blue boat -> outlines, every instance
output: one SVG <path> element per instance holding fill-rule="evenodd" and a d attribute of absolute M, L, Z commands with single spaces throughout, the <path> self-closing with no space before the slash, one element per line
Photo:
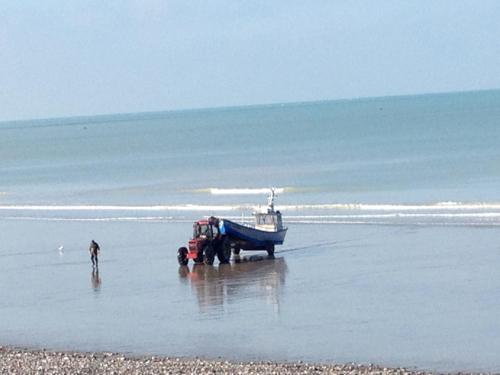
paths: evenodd
<path fill-rule="evenodd" d="M 232 242 L 231 246 L 234 254 L 239 254 L 239 249 L 250 250 L 266 250 L 270 255 L 274 254 L 274 246 L 283 244 L 288 227 L 283 227 L 282 216 L 280 212 L 274 210 L 274 191 L 271 190 L 267 212 L 259 213 L 254 213 L 255 221 L 255 225 L 248 225 L 237 223 L 233 221 L 221 218 L 219 221 L 219 230 L 222 235 L 230 238 Z"/>
<path fill-rule="evenodd" d="M 237 223 L 223 218 L 219 223 L 219 228 L 222 234 L 225 234 L 229 236 L 247 241 L 260 247 L 268 245 L 282 245 L 288 228 L 283 228 L 273 231 L 262 230 L 255 227 Z"/>

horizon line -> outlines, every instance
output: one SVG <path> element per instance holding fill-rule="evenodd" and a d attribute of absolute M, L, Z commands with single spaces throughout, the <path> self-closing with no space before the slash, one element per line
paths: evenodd
<path fill-rule="evenodd" d="M 357 101 L 397 98 L 407 98 L 427 96 L 436 96 L 452 94 L 462 94 L 483 92 L 496 91 L 500 91 L 500 88 L 451 91 L 441 91 L 421 93 L 394 95 L 372 96 L 365 96 L 345 98 L 296 101 L 233 105 L 209 107 L 198 107 L 144 111 L 134 112 L 120 112 L 61 116 L 5 120 L 0 120 L 0 125 L 7 124 L 30 122 L 46 122 L 66 120 L 71 120 L 76 124 L 82 121 L 93 118 L 103 119 L 110 118 L 114 116 L 122 116 L 127 117 L 127 121 L 130 117 L 139 116 L 151 116 L 163 114 L 169 114 L 195 112 L 204 112 L 226 110 L 231 110 L 273 107 L 276 106 L 295 106 L 325 103 Z"/>

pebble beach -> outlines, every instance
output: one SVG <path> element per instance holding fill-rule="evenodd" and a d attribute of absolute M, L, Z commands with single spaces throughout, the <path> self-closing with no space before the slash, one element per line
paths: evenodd
<path fill-rule="evenodd" d="M 342 375 L 355 374 L 378 375 L 409 375 L 438 374 L 440 373 L 398 368 L 390 368 L 373 365 L 343 364 L 316 364 L 300 362 L 289 363 L 267 362 L 232 362 L 221 360 L 208 360 L 196 358 L 178 358 L 151 356 L 131 356 L 115 353 L 92 353 L 66 352 L 0 347 L 0 366 L 2 374 L 164 374 L 337 374 Z M 465 374 L 463 371 L 456 374 Z"/>

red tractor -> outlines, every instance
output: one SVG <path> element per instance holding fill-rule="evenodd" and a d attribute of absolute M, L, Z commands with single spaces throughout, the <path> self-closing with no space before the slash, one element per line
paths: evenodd
<path fill-rule="evenodd" d="M 193 225 L 193 238 L 189 240 L 188 247 L 179 247 L 177 255 L 179 264 L 185 266 L 191 258 L 195 263 L 204 263 L 208 265 L 213 265 L 216 254 L 220 263 L 229 263 L 231 255 L 231 244 L 229 238 L 221 233 L 219 229 L 219 218 L 211 217 L 207 219 L 196 221 Z"/>

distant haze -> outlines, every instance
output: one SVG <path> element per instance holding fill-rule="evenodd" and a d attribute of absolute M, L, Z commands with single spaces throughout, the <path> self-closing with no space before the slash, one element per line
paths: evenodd
<path fill-rule="evenodd" d="M 272 103 L 500 88 L 500 1 L 368 1 L 281 1 L 212 1 L 110 0 L 66 1 L 44 0 L 6 1 L 0 4 L 0 121 L 21 119 Z"/>

